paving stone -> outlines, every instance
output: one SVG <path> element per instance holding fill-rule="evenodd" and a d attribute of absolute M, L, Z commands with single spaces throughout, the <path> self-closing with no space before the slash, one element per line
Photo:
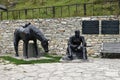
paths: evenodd
<path fill-rule="evenodd" d="M 36 72 L 27 72 L 29 73 L 24 73 L 25 76 L 34 77 L 38 75 L 38 73 Z"/>
<path fill-rule="evenodd" d="M 66 73 L 66 76 L 70 76 L 75 77 L 81 76 L 82 73 L 78 73 L 73 72 L 69 73 Z"/>
<path fill-rule="evenodd" d="M 61 80 L 61 77 L 50 77 L 49 80 Z"/>
<path fill-rule="evenodd" d="M 28 77 L 28 76 L 22 79 L 23 80 L 35 80 L 34 77 Z"/>
<path fill-rule="evenodd" d="M 52 76 L 61 77 L 65 76 L 64 72 L 62 71 L 56 71 L 54 72 L 53 72 Z"/>
<path fill-rule="evenodd" d="M 114 80 L 120 80 L 120 76 L 119 78 L 114 78 Z"/>
<path fill-rule="evenodd" d="M 37 76 L 39 77 L 42 78 L 46 77 L 44 78 L 47 78 L 52 74 L 48 73 L 41 73 Z"/>
<path fill-rule="evenodd" d="M 47 78 L 37 78 L 39 79 L 35 79 L 38 80 L 50 80 Z"/>
<path fill-rule="evenodd" d="M 118 72 L 107 71 L 106 73 L 105 71 L 105 75 L 111 77 L 119 77 L 119 76 Z"/>
<path fill-rule="evenodd" d="M 9 77 L 5 75 L 0 74 L 0 80 L 9 80 Z"/>
<path fill-rule="evenodd" d="M 73 78 L 71 77 L 62 77 L 61 80 L 73 80 Z"/>
<path fill-rule="evenodd" d="M 80 76 L 78 77 L 73 77 L 73 80 L 82 80 L 84 79 Z"/>

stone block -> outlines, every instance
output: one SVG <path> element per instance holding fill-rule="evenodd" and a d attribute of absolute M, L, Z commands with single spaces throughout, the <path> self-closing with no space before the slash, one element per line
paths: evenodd
<path fill-rule="evenodd" d="M 28 57 L 36 57 L 36 53 L 34 45 L 34 43 L 29 43 L 28 46 Z M 25 56 L 25 46 L 23 44 L 23 56 Z M 39 49 L 38 51 L 38 57 L 40 54 Z"/>

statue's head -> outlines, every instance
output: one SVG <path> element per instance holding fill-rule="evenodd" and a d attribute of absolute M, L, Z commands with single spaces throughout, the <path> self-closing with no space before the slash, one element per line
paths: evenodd
<path fill-rule="evenodd" d="M 80 35 L 80 31 L 79 30 L 75 30 L 75 37 L 79 37 Z"/>
<path fill-rule="evenodd" d="M 47 39 L 43 41 L 42 40 L 41 44 L 45 52 L 48 52 L 49 51 L 48 46 L 49 45 L 48 42 L 50 40 Z"/>

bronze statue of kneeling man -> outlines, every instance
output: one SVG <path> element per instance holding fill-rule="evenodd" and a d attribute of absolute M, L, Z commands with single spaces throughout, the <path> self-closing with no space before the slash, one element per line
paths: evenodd
<path fill-rule="evenodd" d="M 82 59 L 87 60 L 87 55 L 86 44 L 85 40 L 83 36 L 80 36 L 80 32 L 81 31 L 77 30 L 75 31 L 75 35 L 71 36 L 68 41 L 68 45 L 67 49 L 66 56 L 61 59 L 66 60 Z"/>

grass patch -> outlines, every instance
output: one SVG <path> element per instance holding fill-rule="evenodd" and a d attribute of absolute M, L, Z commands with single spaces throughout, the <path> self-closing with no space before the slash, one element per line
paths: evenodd
<path fill-rule="evenodd" d="M 15 65 L 25 64 L 29 64 L 42 63 L 52 63 L 59 62 L 59 61 L 61 57 L 62 56 L 56 56 L 45 54 L 44 57 L 50 58 L 52 59 L 45 59 L 35 60 L 31 60 L 27 61 L 22 59 L 18 59 L 8 56 L 0 56 L 0 58 L 11 62 L 12 63 L 17 64 Z"/>

